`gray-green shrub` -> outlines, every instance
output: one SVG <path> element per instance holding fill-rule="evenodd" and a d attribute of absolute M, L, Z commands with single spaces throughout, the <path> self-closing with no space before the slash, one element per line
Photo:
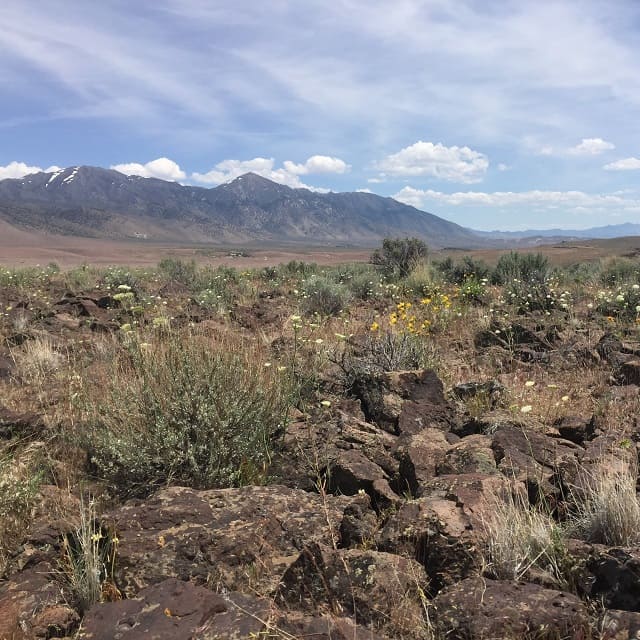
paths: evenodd
<path fill-rule="evenodd" d="M 86 438 L 93 472 L 121 495 L 145 495 L 162 485 L 174 483 L 200 488 L 230 487 L 258 481 L 264 477 L 277 435 L 284 428 L 289 401 L 289 389 L 284 374 L 263 365 L 250 349 L 238 344 L 214 348 L 200 337 L 171 335 L 162 343 L 144 346 L 133 342 L 128 351 L 121 355 L 109 373 L 107 389 L 87 389 L 86 396 L 90 418 Z"/>

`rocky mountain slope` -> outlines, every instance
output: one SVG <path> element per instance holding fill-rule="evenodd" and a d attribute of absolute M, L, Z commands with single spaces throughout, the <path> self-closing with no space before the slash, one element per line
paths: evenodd
<path fill-rule="evenodd" d="M 375 245 L 384 237 L 401 235 L 418 236 L 434 247 L 452 246 L 469 248 L 485 245 L 487 241 L 470 230 L 392 199 L 366 193 L 319 193 L 304 189 L 292 189 L 250 173 L 212 189 L 181 185 L 156 179 L 124 175 L 116 171 L 84 166 L 68 168 L 54 173 L 38 173 L 21 178 L 0 181 L 0 219 L 13 225 L 67 235 L 118 239 L 135 238 L 165 241 L 198 242 L 291 242 L 313 244 L 336 244 Z"/>

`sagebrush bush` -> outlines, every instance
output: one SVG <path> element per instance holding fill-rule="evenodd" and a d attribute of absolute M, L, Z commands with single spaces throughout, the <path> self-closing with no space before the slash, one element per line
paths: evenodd
<path fill-rule="evenodd" d="M 188 261 L 184 261 L 180 259 L 170 258 L 165 258 L 159 262 L 158 267 L 159 270 L 165 277 L 190 287 L 195 282 L 197 271 L 195 260 Z"/>
<path fill-rule="evenodd" d="M 434 263 L 436 268 L 441 272 L 446 281 L 455 284 L 461 284 L 471 278 L 477 280 L 488 279 L 490 275 L 491 269 L 484 261 L 475 259 L 471 256 L 464 256 L 459 262 L 455 263 L 451 257 L 447 257 L 441 261 Z"/>
<path fill-rule="evenodd" d="M 146 345 L 132 341 L 127 352 L 117 357 L 109 372 L 107 389 L 88 388 L 85 392 L 90 419 L 86 432 L 86 442 L 94 472 L 121 495 L 146 495 L 162 484 L 176 483 L 197 488 L 230 487 L 263 480 L 274 446 L 276 437 L 284 429 L 289 401 L 289 389 L 285 374 L 264 365 L 251 349 L 240 344 L 213 347 L 202 337 L 169 335 L 165 342 Z"/>
<path fill-rule="evenodd" d="M 621 257 L 603 259 L 600 263 L 600 271 L 599 278 L 601 283 L 606 286 L 613 286 L 640 282 L 640 261 Z"/>
<path fill-rule="evenodd" d="M 539 253 L 521 253 L 513 251 L 500 257 L 492 275 L 492 281 L 499 285 L 506 284 L 515 280 L 531 283 L 533 282 L 540 283 L 544 282 L 548 275 L 549 271 L 549 263 L 547 258 Z"/>
<path fill-rule="evenodd" d="M 442 280 L 441 276 L 432 265 L 424 263 L 420 263 L 411 270 L 406 276 L 401 284 L 406 293 L 417 297 L 428 296 L 440 288 Z"/>
<path fill-rule="evenodd" d="M 346 309 L 351 299 L 351 294 L 348 288 L 343 284 L 337 283 L 327 277 L 313 275 L 304 284 L 304 294 L 302 302 L 302 310 L 308 315 L 318 315 L 324 317 L 334 316 Z"/>
<path fill-rule="evenodd" d="M 351 389 L 363 380 L 367 380 L 382 373 L 403 370 L 414 370 L 424 368 L 432 368 L 434 364 L 434 357 L 432 345 L 419 336 L 408 333 L 401 333 L 389 331 L 379 334 L 369 334 L 357 340 L 346 343 L 340 350 L 333 353 L 329 358 L 340 367 L 341 375 L 341 384 L 347 389 Z"/>
<path fill-rule="evenodd" d="M 370 258 L 371 263 L 381 268 L 382 272 L 389 277 L 395 276 L 401 278 L 405 277 L 422 262 L 427 258 L 428 252 L 428 248 L 425 242 L 417 238 L 385 238 L 381 248 L 374 251 Z"/>

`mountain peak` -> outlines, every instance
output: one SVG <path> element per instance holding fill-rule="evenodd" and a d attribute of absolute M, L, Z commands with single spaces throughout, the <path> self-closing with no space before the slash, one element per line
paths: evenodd
<path fill-rule="evenodd" d="M 140 238 L 201 242 L 295 242 L 317 244 L 350 244 L 374 246 L 384 237 L 401 233 L 425 238 L 431 246 L 471 246 L 483 243 L 473 232 L 389 198 L 360 194 L 320 193 L 284 186 L 252 171 L 239 176 L 231 182 L 209 189 L 160 180 L 128 176 L 117 171 L 88 166 L 74 166 L 52 172 L 35 174 L 20 180 L 0 180 L 0 219 L 15 225 L 43 229 L 52 233 L 110 238 Z"/>

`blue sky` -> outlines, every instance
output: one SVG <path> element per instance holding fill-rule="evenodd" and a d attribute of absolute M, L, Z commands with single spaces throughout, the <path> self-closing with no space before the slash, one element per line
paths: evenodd
<path fill-rule="evenodd" d="M 578 228 L 640 220 L 640 3 L 635 0 L 514 0 L 303 0 L 157 0 L 153 2 L 9 0 L 0 4 L 0 178 L 18 177 L 44 168 L 89 164 L 210 187 L 251 170 L 288 185 L 338 191 L 368 190 L 403 201 L 476 229 Z"/>

